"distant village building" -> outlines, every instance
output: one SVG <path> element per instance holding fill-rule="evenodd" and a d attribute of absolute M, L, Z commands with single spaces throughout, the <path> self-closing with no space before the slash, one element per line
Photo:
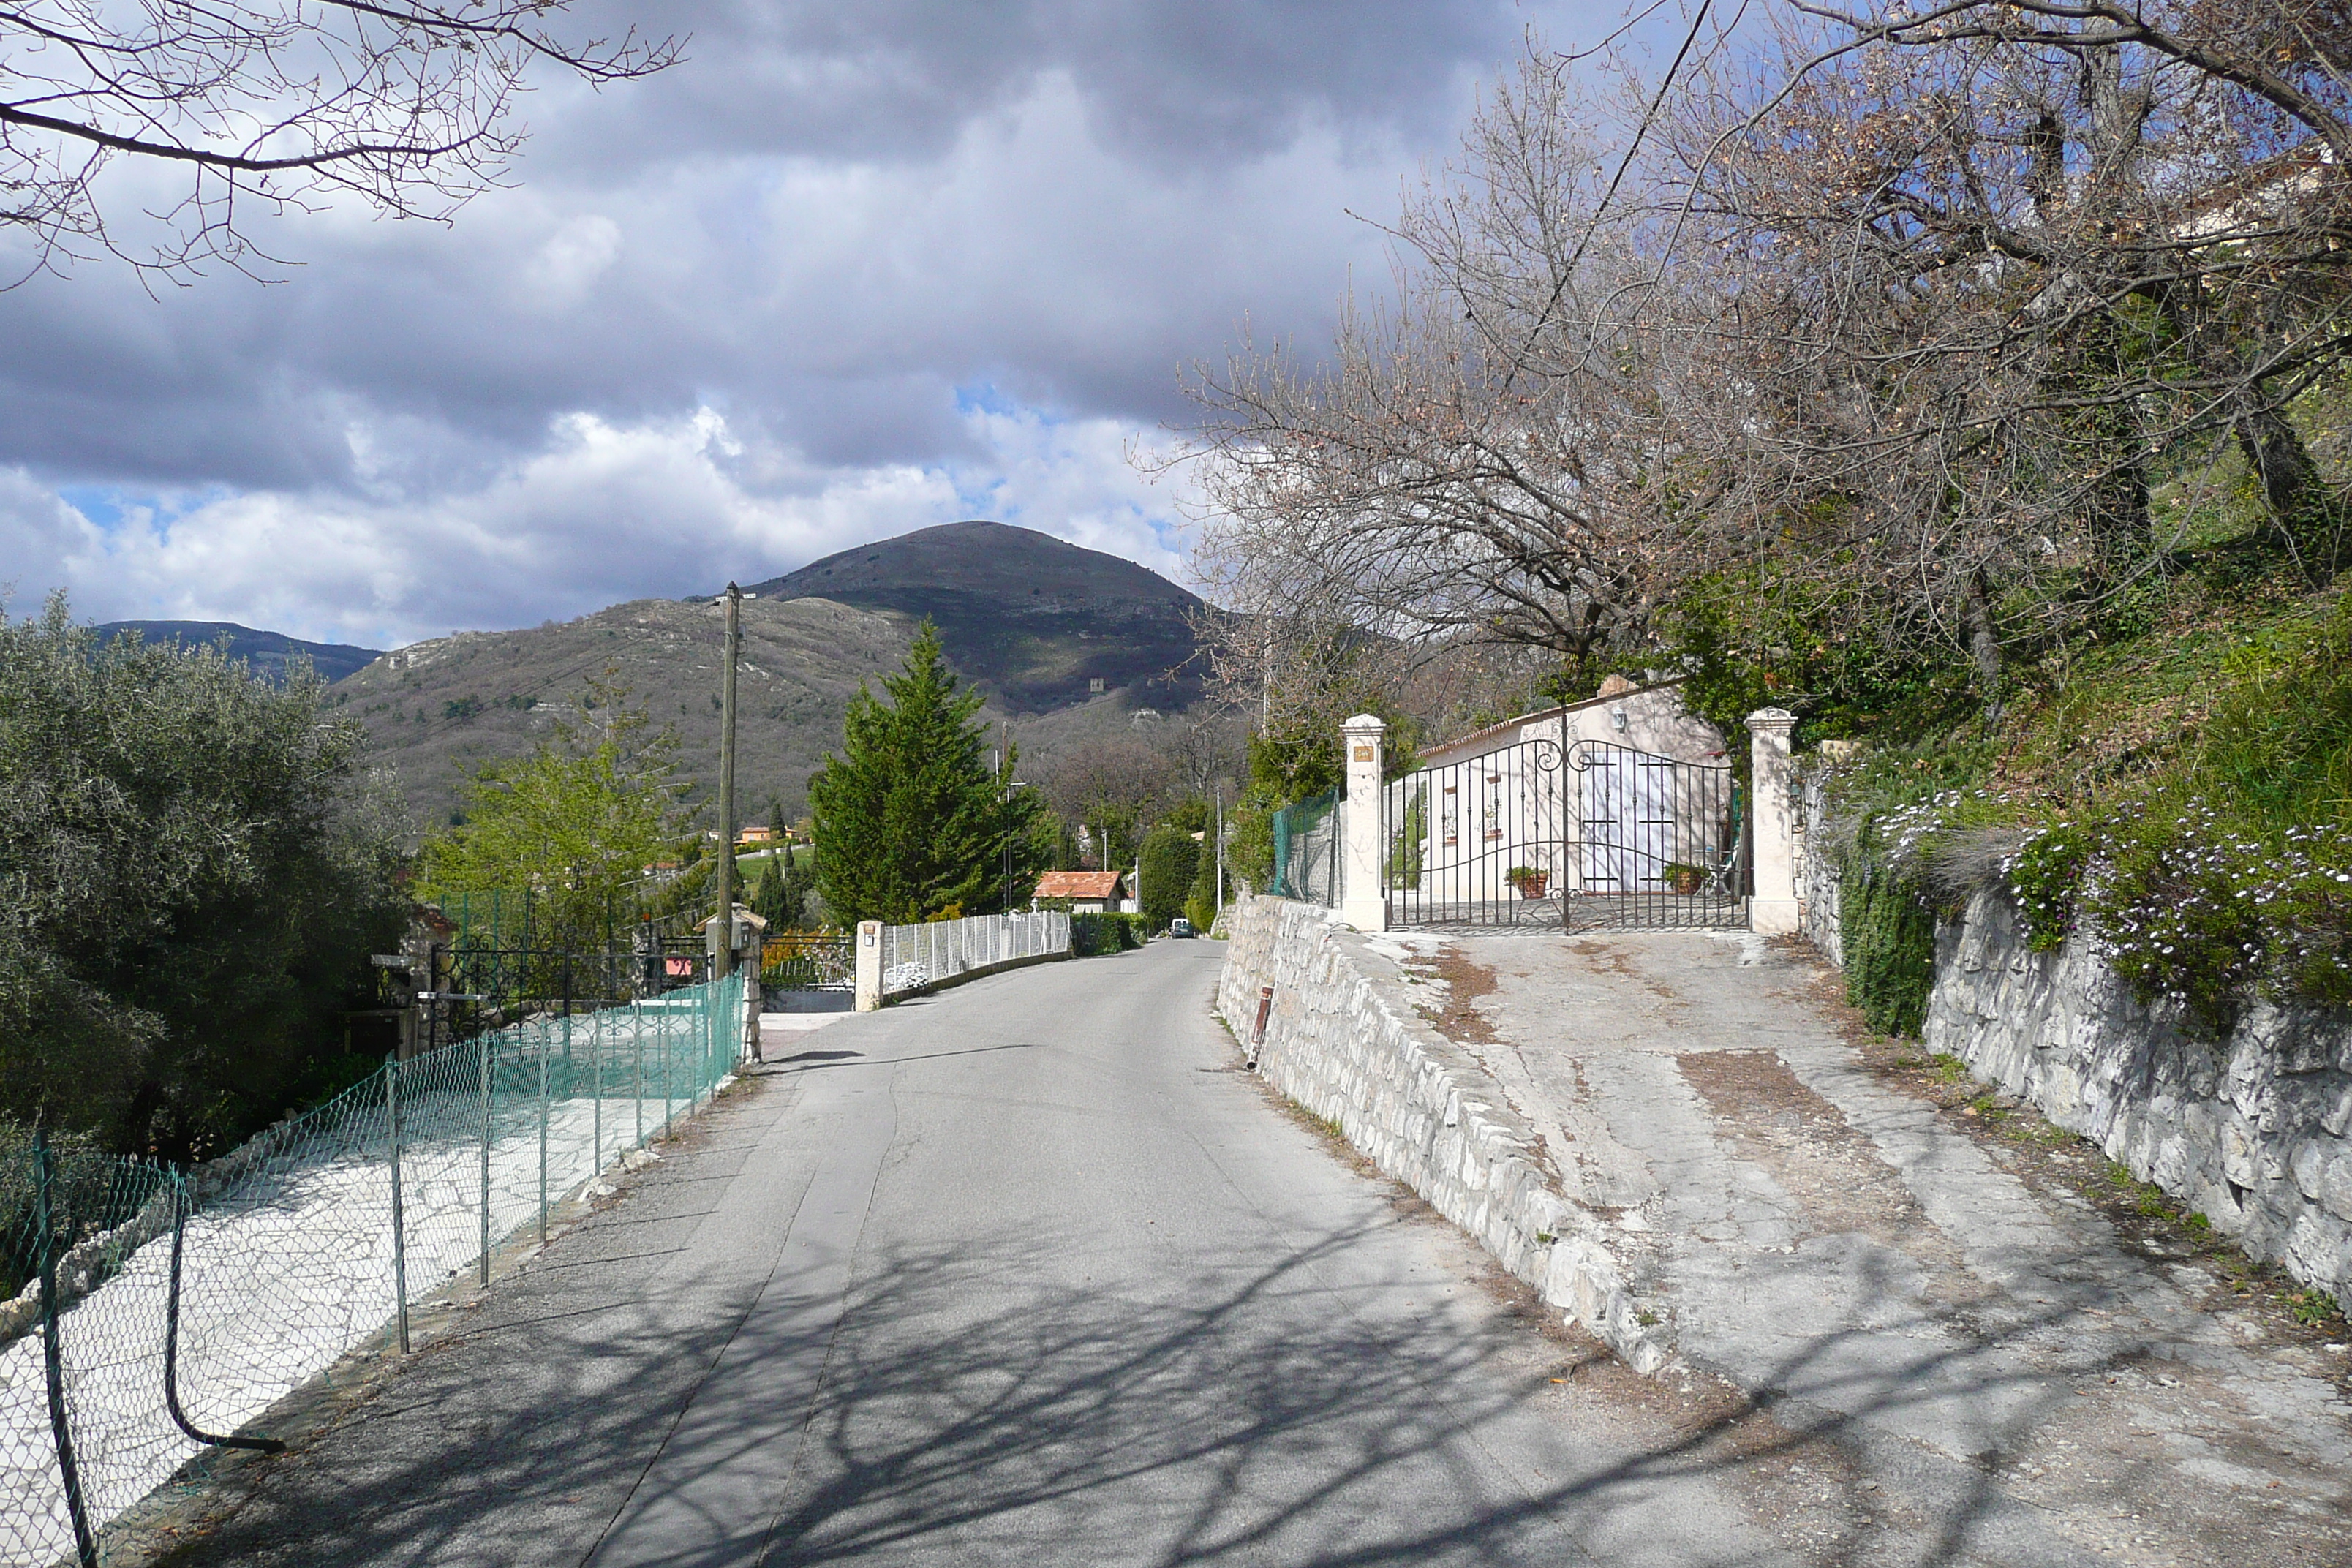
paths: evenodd
<path fill-rule="evenodd" d="M 782 841 L 773 828 L 763 825 L 742 827 L 736 835 L 736 845 L 740 848 Z"/>
<path fill-rule="evenodd" d="M 1117 912 L 1125 901 L 1124 873 L 1118 870 L 1099 871 L 1049 871 L 1041 878 L 1033 895 L 1036 900 L 1067 900 L 1071 913 Z"/>

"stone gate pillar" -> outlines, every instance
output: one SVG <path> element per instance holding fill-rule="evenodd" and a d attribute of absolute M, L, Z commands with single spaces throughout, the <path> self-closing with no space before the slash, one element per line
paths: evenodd
<path fill-rule="evenodd" d="M 1750 928 L 1761 934 L 1792 934 L 1801 929 L 1795 881 L 1796 784 L 1790 735 L 1798 719 L 1787 710 L 1768 707 L 1747 717 L 1751 738 L 1751 861 L 1755 889 L 1750 906 Z"/>
<path fill-rule="evenodd" d="M 882 922 L 869 920 L 858 922 L 856 931 L 854 954 L 856 1010 L 862 1012 L 878 1010 L 883 1004 L 882 948 L 881 944 Z"/>
<path fill-rule="evenodd" d="M 1378 717 L 1360 713 L 1342 725 L 1347 785 L 1341 919 L 1360 931 L 1385 931 L 1388 928 L 1388 905 L 1382 884 L 1382 785 L 1385 725 Z"/>

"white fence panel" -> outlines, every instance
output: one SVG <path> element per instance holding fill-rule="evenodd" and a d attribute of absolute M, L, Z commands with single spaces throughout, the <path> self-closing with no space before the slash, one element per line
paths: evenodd
<path fill-rule="evenodd" d="M 882 931 L 882 989 L 885 996 L 914 991 L 970 972 L 1070 949 L 1069 917 L 1066 911 L 1051 910 L 966 918 L 909 925 L 886 925 Z"/>

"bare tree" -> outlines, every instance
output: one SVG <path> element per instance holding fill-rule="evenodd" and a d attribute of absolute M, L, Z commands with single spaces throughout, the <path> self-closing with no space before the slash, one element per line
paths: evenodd
<path fill-rule="evenodd" d="M 2062 0 L 1961 1 L 1885 18 L 1811 9 L 1783 30 L 1777 53 L 1738 79 L 1696 78 L 1676 101 L 1652 188 L 1651 250 L 1714 300 L 1685 321 L 1691 364 L 1718 365 L 1711 455 L 1717 527 L 1832 618 L 1842 613 L 1887 637 L 1938 637 L 1969 651 L 1988 699 L 1997 700 L 2004 647 L 2077 627 L 2174 542 L 2150 513 L 2151 479 L 2231 443 L 2244 456 L 2280 544 L 2322 582 L 2345 562 L 2346 497 L 2319 472 L 2292 412 L 2297 397 L 2341 371 L 2349 349 L 2343 14 L 2284 0 L 2124 8 Z"/>
<path fill-rule="evenodd" d="M 2164 571 L 2191 507 L 2161 517 L 2153 492 L 2161 479 L 2241 459 L 2280 547 L 2319 582 L 2352 559 L 2352 498 L 2317 459 L 2299 413 L 2314 388 L 2342 386 L 2352 342 L 2352 24 L 2344 0 L 1958 0 L 1876 16 L 1798 3 L 1763 49 L 1690 51 L 1660 83 L 1609 60 L 1584 89 L 1566 61 L 1538 56 L 1483 106 L 1458 165 L 1418 192 L 1391 232 L 1402 258 L 1393 304 L 1346 310 L 1328 363 L 1247 350 L 1191 386 L 1205 415 L 1191 447 L 1210 504 L 1195 565 L 1230 616 L 1212 654 L 1228 698 L 1256 697 L 1262 729 L 1401 648 L 1414 658 L 1484 644 L 1540 649 L 1576 668 L 1654 645 L 1664 616 L 1715 596 L 1751 622 L 1967 659 L 1994 709 L 2011 651 L 2082 630 L 2146 573 Z M 1631 126 L 1620 146 L 1601 149 L 1586 126 Z"/>
<path fill-rule="evenodd" d="M 1139 829 L 1166 801 L 1174 773 L 1166 753 L 1140 736 L 1132 733 L 1087 739 L 1067 749 L 1042 769 L 1044 795 L 1055 811 L 1069 826 L 1088 826 L 1091 837 L 1107 841 L 1105 847 L 1115 851 L 1139 842 Z"/>
<path fill-rule="evenodd" d="M 1232 715 L 1204 704 L 1193 711 L 1168 719 L 1158 740 L 1160 752 L 1170 764 L 1172 784 L 1190 795 L 1205 799 L 1215 789 L 1238 780 L 1242 773 L 1242 727 Z"/>
<path fill-rule="evenodd" d="M 1582 128 L 1591 117 L 1551 62 L 1531 58 L 1515 84 L 1490 93 L 1465 143 L 1465 163 L 1419 191 L 1391 232 L 1406 258 L 1391 304 L 1345 308 L 1330 361 L 1306 364 L 1283 346 L 1243 352 L 1220 369 L 1198 367 L 1189 387 L 1204 414 L 1188 448 L 1211 508 L 1195 563 L 1215 598 L 1245 619 L 1226 640 L 1235 658 L 1260 634 L 1262 671 L 1354 639 L 1482 641 L 1538 647 L 1577 662 L 1643 636 L 1658 565 L 1676 542 L 1675 457 L 1647 363 L 1654 348 L 1637 313 L 1644 283 L 1626 230 L 1603 223 L 1598 151 Z"/>
<path fill-rule="evenodd" d="M 0 221 L 28 237 L 35 270 L 103 252 L 163 276 L 184 277 L 214 260 L 242 268 L 264 258 L 241 225 L 251 204 L 274 211 L 353 194 L 383 213 L 440 219 L 499 178 L 524 134 L 510 112 L 526 68 L 549 63 L 598 84 L 650 75 L 678 58 L 675 39 L 563 39 L 549 26 L 566 0 L 153 0 L 121 6 L 83 0 L 11 0 L 0 8 Z M 157 212 L 165 237 L 136 247 L 119 240 L 100 193 L 101 176 L 118 157 L 176 172 L 177 196 Z"/>

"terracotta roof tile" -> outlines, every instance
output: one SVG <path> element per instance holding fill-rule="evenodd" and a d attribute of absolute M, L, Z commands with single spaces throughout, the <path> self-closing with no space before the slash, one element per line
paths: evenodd
<path fill-rule="evenodd" d="M 1039 879 L 1034 896 L 1038 898 L 1107 899 L 1117 897 L 1123 873 L 1116 870 L 1104 871 L 1048 871 Z"/>

